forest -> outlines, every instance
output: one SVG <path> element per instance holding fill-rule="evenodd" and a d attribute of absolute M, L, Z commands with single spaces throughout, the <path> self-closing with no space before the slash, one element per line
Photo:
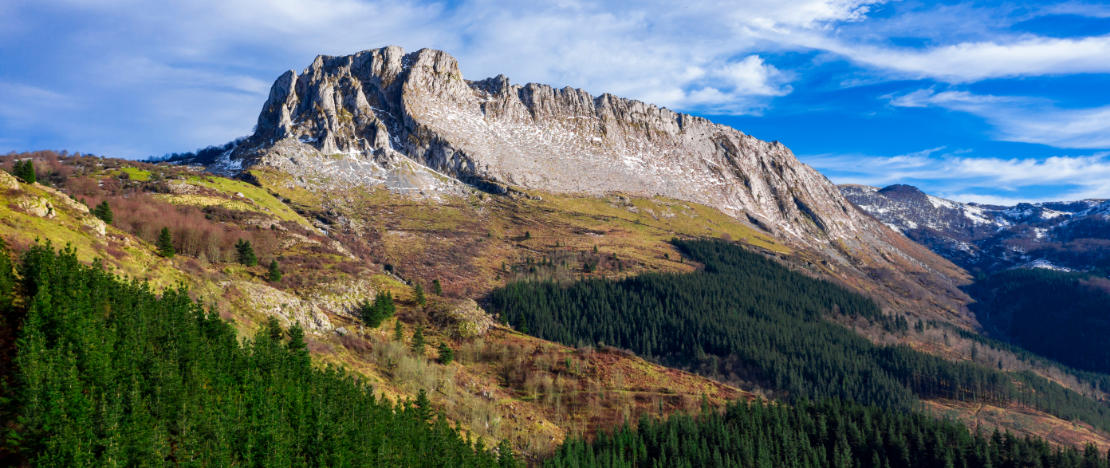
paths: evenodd
<path fill-rule="evenodd" d="M 490 308 L 523 332 L 571 345 L 608 345 L 626 349 L 660 362 L 739 384 L 753 384 L 770 391 L 773 396 L 792 402 L 833 398 L 886 408 L 914 409 L 919 398 L 941 398 L 998 403 L 1020 401 L 1062 417 L 1074 417 L 1110 431 L 1110 408 L 1033 374 L 1012 375 L 967 362 L 953 362 L 903 346 L 878 346 L 845 327 L 823 319 L 832 313 L 883 321 L 878 307 L 870 300 L 834 284 L 798 273 L 734 244 L 717 240 L 674 240 L 674 244 L 691 259 L 704 265 L 703 269 L 691 274 L 648 274 L 617 280 L 591 279 L 565 285 L 548 282 L 514 282 L 490 294 Z"/>
<path fill-rule="evenodd" d="M 1076 368 L 1099 373 L 1110 373 L 1110 347 L 1106 347 L 1106 337 L 1110 335 L 1110 281 L 1098 274 L 1063 272 L 1040 269 L 1016 269 L 998 273 L 976 282 L 968 290 L 977 301 L 971 307 L 979 320 L 991 335 Z"/>
<path fill-rule="evenodd" d="M 913 412 L 897 412 L 869 406 L 831 400 L 817 403 L 803 401 L 791 406 L 758 402 L 737 402 L 720 411 L 705 409 L 697 416 L 677 414 L 663 420 L 643 417 L 635 427 L 628 425 L 598 435 L 592 443 L 579 439 L 567 441 L 545 465 L 560 468 L 611 467 L 785 467 L 886 468 L 935 467 L 967 468 L 976 467 L 1067 467 L 1098 468 L 1110 466 L 1106 457 L 1093 444 L 1082 449 L 1054 447 L 1037 438 L 1021 438 L 995 431 L 989 435 L 970 431 L 960 423 L 938 419 Z"/>
<path fill-rule="evenodd" d="M 232 327 L 191 299 L 185 289 L 170 289 L 157 294 L 144 284 L 115 277 L 97 265 L 81 265 L 72 249 L 55 250 L 50 244 L 37 244 L 26 251 L 16 263 L 0 248 L 0 309 L 4 322 L 3 396 L 0 400 L 0 442 L 0 465 L 69 466 L 143 466 L 164 465 L 219 466 L 517 466 L 507 443 L 492 451 L 455 428 L 433 409 L 423 392 L 413 401 L 394 402 L 375 396 L 372 388 L 338 368 L 312 366 L 302 330 L 297 326 L 286 329 L 273 319 L 249 339 L 240 341 Z"/>

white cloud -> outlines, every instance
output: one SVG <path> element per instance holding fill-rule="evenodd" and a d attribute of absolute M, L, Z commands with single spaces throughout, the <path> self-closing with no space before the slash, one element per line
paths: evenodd
<path fill-rule="evenodd" d="M 730 62 L 716 69 L 711 75 L 722 80 L 733 88 L 745 94 L 771 96 L 777 96 L 786 94 L 790 91 L 789 87 L 782 84 L 784 77 L 783 73 L 773 66 L 764 63 L 763 59 L 757 55 L 750 55 L 741 60 Z"/>
<path fill-rule="evenodd" d="M 971 94 L 964 91 L 947 91 L 937 92 L 931 89 L 924 89 L 891 97 L 890 104 L 900 107 L 937 107 L 969 113 L 982 117 L 997 128 L 997 138 L 1001 140 L 1042 144 L 1065 148 L 1086 148 L 1097 149 L 1110 148 L 1110 106 L 1076 109 L 1060 109 L 1048 100 L 1035 98 Z"/>
<path fill-rule="evenodd" d="M 888 48 L 830 43 L 827 49 L 873 67 L 901 72 L 917 77 L 926 77 L 954 83 L 976 81 L 988 78 L 1040 75 L 1059 75 L 1079 73 L 1110 73 L 1110 35 L 1072 39 L 1036 37 L 1024 37 L 1008 42 L 985 41 L 981 42 L 964 42 L 921 50 L 898 48 Z"/>
<path fill-rule="evenodd" d="M 412 51 L 424 47 L 443 49 L 458 57 L 465 76 L 476 79 L 503 73 L 518 82 L 536 82 L 584 88 L 594 94 L 608 92 L 682 110 L 722 113 L 759 113 L 776 97 L 790 93 L 793 75 L 767 63 L 761 44 L 777 47 L 752 31 L 825 30 L 831 23 L 860 21 L 876 0 L 750 0 L 741 4 L 711 0 L 676 3 L 660 0 L 634 3 L 565 1 L 522 5 L 495 0 L 471 0 L 453 5 L 433 2 L 361 0 L 190 0 L 152 5 L 141 1 L 46 0 L 5 4 L 0 10 L 30 36 L 48 39 L 36 42 L 40 59 L 73 74 L 69 81 L 59 78 L 49 88 L 61 93 L 89 95 L 85 112 L 107 107 L 155 117 L 169 112 L 143 103 L 165 103 L 168 97 L 190 94 L 192 101 L 177 103 L 173 112 L 213 114 L 213 105 L 246 106 L 238 111 L 218 111 L 208 121 L 195 117 L 181 123 L 182 132 L 162 139 L 163 151 L 201 146 L 219 141 L 199 141 L 189 134 L 228 139 L 248 133 L 254 118 L 238 123 L 219 120 L 258 112 L 270 82 L 286 69 L 302 69 L 318 54 L 338 55 L 395 44 Z M 197 122 L 210 130 L 200 131 L 183 127 Z M 126 131 L 116 130 L 116 139 L 135 138 Z M 202 98 L 199 89 L 211 92 Z"/>
<path fill-rule="evenodd" d="M 1043 158 L 978 158 L 957 156 L 955 152 L 943 153 L 944 148 L 933 148 L 913 153 L 893 156 L 849 155 L 826 155 L 799 156 L 802 161 L 828 173 L 833 182 L 882 186 L 898 183 L 915 184 L 936 195 L 955 200 L 999 204 L 1013 204 L 1019 202 L 1074 200 L 1090 198 L 1110 198 L 1110 153 L 1102 152 L 1084 156 L 1058 156 Z M 1061 187 L 1058 193 L 1047 197 L 1021 197 L 1022 189 L 1033 187 L 1055 186 Z"/>
<path fill-rule="evenodd" d="M 526 5 L 496 0 L 465 0 L 458 3 L 376 0 L 189 0 L 159 3 L 156 7 L 139 0 L 44 0 L 0 3 L 0 25 L 18 25 L 18 34 L 0 27 L 0 39 L 34 37 L 38 60 L 51 63 L 71 78 L 35 86 L 65 95 L 83 96 L 81 109 L 88 114 L 108 107 L 135 114 L 137 122 L 159 122 L 164 115 L 182 114 L 181 132 L 143 143 L 148 152 L 179 150 L 215 143 L 198 138 L 230 139 L 249 132 L 270 82 L 286 69 L 303 69 L 316 54 L 338 55 L 394 44 L 413 50 L 423 47 L 441 48 L 456 56 L 468 79 L 504 73 L 517 82 L 536 82 L 584 88 L 594 94 L 608 92 L 686 111 L 728 114 L 760 114 L 778 97 L 791 93 L 797 73 L 772 60 L 779 52 L 826 51 L 820 59 L 840 56 L 864 65 L 879 79 L 912 76 L 958 82 L 1004 76 L 1110 71 L 1110 37 L 1063 39 L 992 34 L 1005 22 L 983 8 L 952 6 L 912 10 L 908 16 L 873 18 L 868 14 L 886 0 L 747 0 L 739 3 L 716 0 L 620 2 L 567 0 Z M 1057 116 L 1070 124 L 1044 128 L 1026 121 L 998 122 L 1005 138 L 1039 140 L 1091 148 L 1101 144 L 1100 127 L 1087 121 L 1104 117 L 1099 113 Z M 924 49 L 891 47 L 889 37 L 925 31 L 930 40 Z M 106 140 L 137 138 L 129 129 L 116 129 Z M 983 37 L 974 36 L 981 19 L 993 21 Z M 944 35 L 960 24 L 974 24 L 949 37 Z M 168 98 L 188 96 L 188 102 L 170 103 Z"/>

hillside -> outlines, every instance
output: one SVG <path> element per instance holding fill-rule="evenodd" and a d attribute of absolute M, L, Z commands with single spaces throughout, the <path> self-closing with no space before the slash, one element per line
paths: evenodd
<path fill-rule="evenodd" d="M 305 217 L 290 208 L 286 199 L 238 180 L 198 173 L 190 168 L 42 152 L 32 155 L 42 183 L 24 184 L 1 172 L 0 235 L 17 253 L 47 239 L 57 246 L 71 245 L 83 263 L 98 259 L 113 272 L 149 282 L 156 288 L 187 285 L 193 298 L 212 306 L 244 336 L 251 336 L 272 316 L 287 328 L 296 323 L 306 330 L 305 343 L 317 362 L 337 364 L 367 379 L 377 392 L 391 399 L 413 398 L 425 388 L 434 406 L 492 447 L 505 438 L 527 456 L 549 452 L 568 435 L 586 434 L 628 418 L 697 409 L 704 397 L 717 404 L 752 396 L 738 388 L 648 362 L 620 350 L 568 347 L 530 337 L 499 325 L 470 299 L 472 291 L 489 289 L 500 267 L 505 279 L 541 275 L 624 275 L 650 269 L 692 270 L 664 240 L 675 233 L 648 223 L 652 216 L 626 208 L 679 209 L 673 202 L 627 199 L 628 207 L 602 200 L 564 199 L 566 208 L 496 205 L 484 196 L 491 228 L 533 215 L 535 238 L 525 240 L 519 231 L 492 234 L 483 227 L 465 244 L 424 242 L 418 235 L 433 239 L 462 225 L 470 227 L 480 199 L 458 199 L 452 204 L 422 204 L 381 192 L 365 194 L 367 213 L 401 213 L 388 218 L 395 236 L 411 236 L 407 243 L 350 237 L 306 225 L 316 214 Z M 780 248 L 707 208 L 691 206 L 681 219 L 693 219 L 687 235 L 698 235 L 714 227 L 775 250 Z M 390 291 L 397 300 L 397 316 L 374 330 L 361 324 L 356 312 L 358 304 L 381 291 Z M 490 275 L 471 278 L 421 258 L 445 262 L 476 245 L 488 244 Z M 251 240 L 261 264 L 250 268 L 237 262 L 234 245 L 239 238 Z M 161 226 L 170 227 L 178 254 L 170 260 L 159 256 L 155 244 Z M 557 234 L 567 267 L 540 267 L 542 256 L 556 250 L 545 246 Z M 105 225 L 80 200 L 94 206 L 105 200 L 114 208 L 113 224 Z M 264 266 L 276 258 L 285 274 L 279 282 L 266 282 Z M 454 349 L 456 361 L 444 366 L 435 362 L 440 341 Z M 419 327 L 428 344 L 424 353 L 414 353 L 408 344 Z M 413 297 L 417 277 L 428 293 L 423 307 Z M 586 223 L 606 230 L 573 233 Z M 432 278 L 440 279 L 442 294 L 432 293 Z M 403 340 L 394 340 L 394 327 L 402 323 Z M 541 223 L 540 213 L 550 213 L 550 224 Z M 585 263 L 592 264 L 593 273 L 582 272 Z M 448 223 L 438 229 L 430 220 Z"/>
<path fill-rule="evenodd" d="M 392 399 L 413 397 L 424 388 L 435 407 L 493 447 L 502 438 L 528 458 L 551 453 L 565 437 L 589 434 L 644 415 L 664 416 L 677 410 L 696 411 L 705 400 L 714 405 L 777 391 L 748 377 L 724 383 L 639 358 L 629 352 L 574 342 L 569 346 L 538 339 L 500 325 L 471 300 L 515 280 L 619 279 L 650 272 L 690 273 L 702 267 L 671 242 L 672 237 L 726 238 L 806 272 L 806 254 L 709 207 L 661 198 L 568 196 L 531 190 L 507 197 L 478 193 L 433 201 L 410 198 L 385 191 L 332 191 L 328 196 L 280 185 L 280 171 L 252 170 L 254 182 L 282 188 L 276 191 L 178 166 L 145 164 L 90 157 L 64 157 L 50 152 L 31 155 L 39 169 L 41 184 L 22 184 L 7 176 L 0 235 L 18 250 L 28 249 L 37 238 L 74 246 L 77 256 L 87 263 L 98 257 L 114 271 L 151 282 L 158 287 L 187 283 L 193 297 L 213 306 L 245 336 L 253 335 L 272 315 L 285 327 L 298 324 L 306 329 L 305 344 L 317 362 L 338 364 L 367 379 L 376 392 Z M 901 340 L 954 359 L 1006 359 L 1006 368 L 1032 369 L 1087 395 L 1100 395 L 1085 378 L 1034 360 L 1005 358 L 1005 352 L 984 346 L 970 356 L 955 330 L 937 325 L 894 333 L 879 325 L 874 340 Z M 397 321 L 389 319 L 376 330 L 360 324 L 356 307 L 382 290 L 397 296 Z M 1088 427 L 1056 440 L 1059 431 L 1033 432 L 1063 443 L 1110 443 L 1100 430 Z M 178 255 L 170 260 L 158 256 L 155 243 L 159 226 L 170 226 Z M 248 267 L 237 263 L 234 246 L 238 239 L 251 239 L 262 265 Z M 77 198 L 95 206 L 106 199 L 115 213 L 112 225 L 102 225 Z M 1043 411 L 1034 427 L 1059 428 L 1079 426 Z M 276 258 L 286 274 L 279 282 L 266 282 L 264 265 Z M 440 341 L 454 349 L 456 361 L 445 365 L 434 362 Z M 422 353 L 414 353 L 409 345 L 419 327 L 428 344 Z M 1014 430 L 1031 427 L 1028 419 L 1018 425 L 1001 416 L 998 427 Z M 415 302 L 415 283 L 427 290 L 425 306 Z M 394 323 L 400 321 L 402 340 L 394 339 Z M 873 326 L 865 322 L 853 325 L 866 334 Z M 959 404 L 939 403 L 958 412 Z M 437 279 L 441 293 L 432 292 Z"/>

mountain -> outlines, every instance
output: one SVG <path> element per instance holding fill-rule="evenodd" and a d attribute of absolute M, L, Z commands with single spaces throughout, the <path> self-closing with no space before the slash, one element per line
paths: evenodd
<path fill-rule="evenodd" d="M 73 250 L 60 256 L 161 287 L 180 288 L 236 330 L 225 343 L 262 336 L 310 354 L 315 367 L 347 371 L 384 399 L 441 414 L 436 420 L 465 430 L 486 447 L 510 449 L 537 464 L 577 437 L 591 438 L 625 422 L 753 400 L 791 403 L 836 396 L 879 406 L 873 410 L 952 418 L 977 429 L 1000 428 L 1074 447 L 1089 441 L 1110 448 L 1110 375 L 1081 373 L 980 335 L 960 287 L 970 279 L 965 271 L 859 210 L 833 185 L 778 144 L 763 142 L 726 127 L 638 102 L 536 85 L 513 86 L 504 78 L 464 81 L 454 60 L 441 52 L 385 48 L 343 57 L 321 57 L 302 73 L 287 72 L 276 82 L 253 135 L 220 146 L 158 164 L 46 152 L 0 155 L 0 168 L 33 162 L 37 184 L 0 174 L 0 236 L 21 261 L 44 240 Z M 0 381 L 25 382 L 37 361 L 12 359 L 38 341 L 20 340 L 19 313 L 0 332 Z M 83 328 L 63 327 L 79 360 L 93 355 L 93 366 L 53 358 L 50 373 L 108 382 Z M 62 300 L 57 309 L 76 323 L 100 323 L 116 307 L 70 307 Z M 8 421 L 42 406 L 22 392 L 0 408 Z M 166 447 L 193 447 L 196 432 L 158 434 Z M 386 298 L 395 305 L 391 317 L 366 318 Z M 263 404 L 286 407 L 269 392 L 252 392 Z M 163 327 L 143 340 L 160 343 L 176 327 Z M 174 250 L 172 258 L 156 247 L 167 237 Z M 175 428 L 176 412 L 154 416 Z M 283 276 L 274 279 L 264 266 L 276 263 Z M 821 453 L 849 450 L 838 440 Z M 112 332 L 132 337 L 125 321 Z M 18 295 L 17 307 L 40 301 Z M 915 448 L 934 453 L 938 441 Z"/>
<path fill-rule="evenodd" d="M 231 175 L 273 170 L 289 176 L 280 183 L 319 192 L 358 187 L 381 187 L 417 198 L 437 199 L 477 189 L 500 195 L 530 192 L 603 196 L 617 193 L 637 197 L 662 197 L 709 206 L 769 235 L 798 252 L 798 264 L 884 297 L 888 307 L 958 321 L 967 299 L 957 287 L 966 276 L 949 262 L 909 241 L 858 210 L 823 175 L 803 164 L 781 143 L 763 141 L 705 119 L 606 94 L 595 97 L 581 90 L 536 84 L 513 85 L 503 75 L 479 81 L 464 80 L 456 60 L 444 52 L 427 49 L 407 53 L 395 46 L 340 57 L 320 56 L 300 74 L 290 70 L 278 77 L 260 114 L 254 134 L 229 146 L 226 151 L 193 160 L 214 172 Z"/>
<path fill-rule="evenodd" d="M 914 186 L 894 185 L 882 188 L 859 185 L 844 185 L 839 188 L 847 199 L 880 221 L 972 272 L 988 274 L 1015 267 L 1025 267 L 1067 270 L 1107 269 L 1110 265 L 1110 200 L 1086 200 L 1062 202 L 1022 203 L 1012 207 L 956 202 L 925 194 Z"/>

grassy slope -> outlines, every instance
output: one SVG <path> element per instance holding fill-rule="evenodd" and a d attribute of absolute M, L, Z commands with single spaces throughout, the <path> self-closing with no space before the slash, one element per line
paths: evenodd
<path fill-rule="evenodd" d="M 362 270 L 350 271 L 337 267 L 349 254 L 290 233 L 274 256 L 285 259 L 301 255 L 320 260 L 321 264 L 287 266 L 286 275 L 313 275 L 312 286 L 303 288 L 263 282 L 264 268 L 203 261 L 180 255 L 170 260 L 157 256 L 152 244 L 108 225 L 104 237 L 88 226 L 99 223 L 85 208 L 60 192 L 41 185 L 18 184 L 18 190 L 0 191 L 0 236 L 19 249 L 40 239 L 75 246 L 81 259 L 90 262 L 98 258 L 125 275 L 149 281 L 158 288 L 186 284 L 201 302 L 215 305 L 242 333 L 253 332 L 267 313 L 289 320 L 298 318 L 297 309 L 315 305 L 318 315 L 343 332 L 322 330 L 307 337 L 318 363 L 342 364 L 371 380 L 379 391 L 391 398 L 412 398 L 419 389 L 427 389 L 434 403 L 455 421 L 492 444 L 505 437 L 529 456 L 551 451 L 569 434 L 581 434 L 647 413 L 664 414 L 679 410 L 696 411 L 703 397 L 714 405 L 752 395 L 695 375 L 662 367 L 620 351 L 567 348 L 497 326 L 480 339 L 460 339 L 438 324 L 429 310 L 453 307 L 460 299 L 430 295 L 428 308 L 415 304 L 412 287 L 395 275 L 383 273 L 381 264 L 363 262 Z M 190 195 L 207 197 L 224 209 L 250 214 L 243 223 L 267 225 L 263 217 L 306 223 L 306 219 L 265 189 L 221 177 L 190 177 L 173 167 L 160 174 L 158 169 L 123 167 L 95 171 L 93 178 L 119 178 L 124 173 L 131 182 L 152 183 L 151 171 L 175 183 L 185 183 L 205 190 L 162 196 L 163 201 L 191 204 Z M 398 298 L 398 317 L 403 321 L 405 343 L 392 341 L 392 319 L 378 329 L 366 329 L 350 314 L 354 304 L 384 289 Z M 450 207 L 411 208 L 405 221 L 412 226 L 423 224 L 451 228 Z M 416 356 L 408 347 L 416 323 L 426 324 L 427 346 L 423 357 Z M 19 205 L 24 199 L 47 202 L 54 207 L 54 218 L 39 217 Z M 447 365 L 435 363 L 436 345 L 444 341 L 457 351 L 457 361 Z M 145 177 L 133 176 L 139 170 Z"/>
<path fill-rule="evenodd" d="M 815 264 L 806 252 L 797 252 L 710 208 L 682 201 L 614 196 L 598 198 L 532 193 L 517 197 L 491 197 L 480 193 L 431 203 L 397 196 L 383 190 L 329 193 L 327 197 L 294 186 L 279 173 L 255 172 L 264 188 L 221 177 L 188 175 L 177 168 L 137 167 L 105 168 L 97 177 L 119 177 L 120 172 L 143 186 L 166 172 L 199 191 L 163 197 L 171 203 L 191 204 L 186 195 L 204 196 L 207 203 L 253 215 L 253 222 L 265 217 L 309 226 L 308 218 L 331 217 L 330 234 L 343 245 L 329 247 L 329 239 L 288 234 L 275 254 L 285 258 L 313 258 L 316 263 L 291 263 L 286 274 L 311 276 L 310 287 L 264 284 L 261 269 L 179 257 L 169 261 L 156 256 L 150 244 L 109 226 L 104 238 L 85 226 L 93 218 L 44 187 L 22 185 L 19 192 L 0 192 L 0 235 L 20 247 L 41 238 L 74 245 L 83 259 L 104 258 L 123 273 L 163 286 L 185 282 L 204 302 L 220 304 L 222 314 L 244 331 L 252 331 L 265 313 L 296 319 L 294 310 L 316 296 L 327 299 L 313 304 L 335 330 L 309 334 L 309 344 L 318 361 L 343 365 L 373 380 L 380 391 L 393 398 L 411 397 L 420 388 L 429 389 L 434 402 L 454 420 L 491 441 L 508 437 L 517 448 L 533 455 L 548 452 L 568 434 L 587 433 L 646 412 L 654 414 L 697 409 L 704 394 L 712 404 L 753 394 L 690 374 L 664 368 L 619 351 L 568 348 L 495 326 L 485 337 L 464 340 L 450 335 L 426 310 L 455 305 L 461 298 L 476 297 L 509 280 L 532 277 L 571 279 L 586 276 L 617 277 L 647 271 L 690 271 L 697 266 L 684 261 L 667 241 L 673 237 L 727 237 L 798 265 Z M 397 296 L 406 341 L 417 323 L 428 324 L 425 357 L 416 357 L 405 344 L 392 341 L 392 319 L 378 329 L 364 329 L 349 313 L 355 302 L 385 288 Z M 58 208 L 56 218 L 48 220 L 29 214 L 17 206 L 19 197 L 47 198 Z M 432 307 L 418 307 L 406 280 L 424 283 L 426 291 L 434 278 L 443 282 L 444 297 L 431 297 Z M 457 349 L 458 361 L 445 366 L 431 362 L 441 341 Z M 1038 429 L 1071 424 L 1043 414 Z M 1108 444 L 1110 437 L 1087 430 L 1085 439 Z M 1011 427 L 1016 419 L 999 417 L 1002 427 Z M 383 272 L 384 264 L 392 265 L 396 275 Z"/>

